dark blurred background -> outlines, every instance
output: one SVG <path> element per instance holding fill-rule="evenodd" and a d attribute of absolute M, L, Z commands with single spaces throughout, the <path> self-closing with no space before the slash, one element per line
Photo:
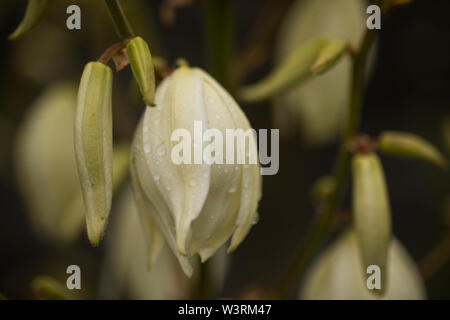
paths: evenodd
<path fill-rule="evenodd" d="M 29 283 L 32 278 L 43 272 L 64 278 L 66 266 L 74 261 L 83 265 L 84 276 L 95 282 L 105 247 L 91 248 L 84 231 L 79 241 L 68 250 L 53 244 L 40 241 L 33 235 L 14 175 L 12 154 L 15 131 L 25 111 L 46 85 L 58 80 L 67 79 L 77 81 L 86 62 L 97 59 L 106 48 L 119 41 L 102 1 L 57 1 L 44 21 L 30 35 L 11 43 L 7 38 L 21 20 L 26 6 L 26 1 L 2 1 L 0 5 L 0 244 L 0 292 L 11 298 L 30 298 Z M 450 2 L 446 0 L 416 0 L 414 3 L 391 14 L 384 20 L 380 33 L 374 69 L 369 80 L 364 102 L 362 131 L 374 136 L 386 129 L 410 131 L 421 135 L 449 154 L 443 135 L 444 118 L 450 116 Z M 225 288 L 225 296 L 231 296 L 245 288 L 262 286 L 270 289 L 280 277 L 310 224 L 312 211 L 309 188 L 318 177 L 330 173 L 337 146 L 333 144 L 319 148 L 307 146 L 296 136 L 280 141 L 280 170 L 276 176 L 264 176 L 264 189 L 259 211 L 260 220 L 240 247 L 233 255 Z M 449 214 L 449 205 L 445 203 L 450 194 L 449 174 L 426 164 L 383 156 L 393 215 L 393 231 L 418 263 L 432 251 L 450 227 L 446 225 L 444 216 Z M 162 55 L 171 63 L 178 57 L 183 56 L 193 65 L 208 69 L 205 57 L 204 22 L 202 1 L 197 1 L 176 11 L 176 20 L 171 27 L 161 22 L 159 12 L 162 1 L 129 0 L 125 6 L 135 19 L 131 19 L 135 32 L 151 42 L 152 54 Z M 129 98 L 130 72 L 115 74 L 114 112 L 116 137 L 130 139 L 141 108 Z M 254 22 L 270 0 L 255 1 L 236 1 L 236 56 L 243 47 Z M 428 297 L 432 299 L 450 299 L 450 264 L 445 264 L 426 281 Z M 254 128 L 272 128 L 270 104 L 256 106 L 242 106 Z M 73 3 L 79 4 L 82 11 L 82 30 L 68 31 L 65 27 L 66 7 Z M 272 53 L 269 47 L 267 60 L 244 79 L 244 83 L 251 83 L 267 74 L 273 64 Z M 285 0 L 278 3 L 288 8 L 291 1 Z M 343 204 L 343 210 L 349 210 L 349 198 Z"/>

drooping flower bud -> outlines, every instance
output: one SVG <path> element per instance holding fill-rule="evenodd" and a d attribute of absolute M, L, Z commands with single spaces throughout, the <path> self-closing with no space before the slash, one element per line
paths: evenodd
<path fill-rule="evenodd" d="M 134 37 L 128 44 L 126 49 L 133 74 L 138 84 L 143 99 L 148 106 L 154 106 L 155 82 L 155 76 L 151 53 L 147 44 L 141 37 Z"/>
<path fill-rule="evenodd" d="M 306 280 L 300 291 L 300 299 L 323 300 L 365 300 L 374 299 L 397 300 L 414 300 L 426 298 L 424 283 L 412 259 L 406 250 L 396 238 L 392 239 L 388 249 L 388 259 L 387 270 L 389 281 L 383 296 L 373 294 L 368 290 L 367 281 L 371 274 L 361 266 L 361 255 L 354 230 L 349 230 L 340 236 L 311 266 L 305 277 Z"/>
<path fill-rule="evenodd" d="M 447 161 L 437 148 L 421 137 L 415 134 L 404 132 L 385 131 L 380 136 L 378 140 L 378 144 L 380 151 L 389 154 L 419 159 L 433 163 L 443 169 L 446 169 L 448 165 Z"/>
<path fill-rule="evenodd" d="M 18 39 L 26 34 L 34 28 L 41 20 L 52 1 L 50 0 L 29 0 L 24 17 L 20 24 L 16 29 L 9 37 L 10 40 L 14 40 Z"/>
<path fill-rule="evenodd" d="M 135 195 L 146 205 L 139 208 L 140 214 L 144 216 L 151 215 L 179 260 L 186 274 L 190 275 L 192 271 L 188 257 L 198 253 L 204 262 L 232 236 L 229 250 L 235 249 L 245 237 L 257 217 L 257 204 L 260 197 L 261 180 L 258 161 L 248 161 L 257 157 L 256 142 L 249 123 L 243 112 L 229 94 L 212 78 L 202 70 L 184 66 L 177 69 L 158 86 L 155 98 L 156 108 L 147 108 L 136 131 L 133 143 L 131 168 Z M 236 128 L 247 135 L 247 139 L 220 140 Z M 233 161 L 240 153 L 245 155 L 245 163 Z M 203 141 L 212 141 L 203 149 Z M 186 161 L 178 162 L 176 156 L 180 156 Z M 218 147 L 211 152 L 213 143 Z"/>
<path fill-rule="evenodd" d="M 300 131 L 303 142 L 314 145 L 327 143 L 337 138 L 345 120 L 351 81 L 351 60 L 349 56 L 344 55 L 332 68 L 325 73 L 315 77 L 308 81 L 279 96 L 273 103 L 273 118 L 275 122 L 275 127 L 280 127 L 282 135 L 292 135 Z M 300 47 L 319 37 L 336 38 L 343 39 L 354 46 L 359 42 L 366 28 L 365 23 L 365 6 L 363 1 L 357 0 L 295 0 L 283 20 L 277 38 L 275 52 L 275 66 L 280 66 Z"/>
<path fill-rule="evenodd" d="M 112 180 L 112 160 L 113 156 L 112 143 L 112 72 L 110 68 L 100 62 L 90 62 L 85 66 L 79 87 L 76 113 L 74 142 L 77 164 L 86 211 L 86 219 L 89 241 L 96 246 L 102 238 L 111 207 L 113 187 Z"/>
<path fill-rule="evenodd" d="M 381 277 L 382 283 L 379 292 L 383 292 L 386 284 L 386 267 L 388 254 L 388 250 L 391 238 L 391 217 L 389 201 L 382 167 L 377 155 L 372 154 L 359 154 L 354 156 L 353 161 L 353 213 L 355 228 L 361 254 L 364 269 L 372 265 L 378 266 L 381 270 Z"/>
<path fill-rule="evenodd" d="M 322 73 L 329 69 L 339 60 L 346 48 L 346 41 L 339 39 L 335 39 L 319 37 L 296 49 L 270 74 L 259 82 L 255 84 L 244 87 L 240 89 L 240 97 L 243 101 L 250 102 L 256 102 L 275 97 L 311 79 L 314 75 Z"/>

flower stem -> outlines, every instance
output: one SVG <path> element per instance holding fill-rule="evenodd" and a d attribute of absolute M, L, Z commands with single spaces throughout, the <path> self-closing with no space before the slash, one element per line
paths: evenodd
<path fill-rule="evenodd" d="M 110 59 L 118 52 L 126 47 L 128 43 L 128 41 L 123 42 L 117 43 L 105 50 L 105 51 L 102 55 L 97 61 L 103 63 L 103 64 L 107 64 Z"/>
<path fill-rule="evenodd" d="M 207 299 L 211 299 L 211 293 L 212 295 L 211 288 L 211 278 L 210 261 L 206 261 L 206 262 L 201 263 L 200 268 L 199 277 L 194 298 L 195 299 L 201 299 L 199 300 Z"/>
<path fill-rule="evenodd" d="M 212 75 L 228 90 L 233 90 L 233 82 L 231 78 L 231 59 L 233 55 L 234 33 L 234 0 L 213 0 L 204 2 L 205 22 L 206 52 L 209 68 Z"/>
<path fill-rule="evenodd" d="M 315 252 L 323 243 L 326 239 L 331 229 L 334 214 L 344 193 L 347 182 L 350 166 L 350 153 L 347 147 L 359 129 L 364 85 L 364 74 L 366 67 L 366 62 L 375 33 L 375 30 L 367 30 L 363 38 L 358 51 L 354 54 L 353 61 L 351 96 L 348 117 L 344 133 L 334 167 L 334 173 L 335 187 L 323 211 L 319 212 L 315 219 L 314 223 L 299 249 L 297 254 L 294 259 L 287 272 L 282 279 L 278 288 L 278 293 L 280 298 L 288 296 L 291 292 L 292 287 L 298 278 L 303 272 L 308 262 L 312 257 Z"/>
<path fill-rule="evenodd" d="M 126 17 L 120 4 L 119 0 L 105 0 L 105 3 L 109 11 L 111 17 L 113 21 L 117 32 L 122 41 L 124 42 L 129 39 L 134 37 L 134 33 Z"/>

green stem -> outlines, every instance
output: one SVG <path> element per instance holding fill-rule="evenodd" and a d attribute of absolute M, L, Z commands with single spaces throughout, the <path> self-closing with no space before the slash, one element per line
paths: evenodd
<path fill-rule="evenodd" d="M 205 20 L 206 52 L 209 68 L 212 75 L 228 90 L 232 90 L 233 85 L 231 77 L 231 59 L 233 54 L 234 32 L 234 0 L 209 0 L 204 2 Z"/>
<path fill-rule="evenodd" d="M 120 4 L 119 0 L 105 0 L 105 3 L 109 11 L 111 17 L 113 21 L 117 32 L 122 41 L 126 41 L 127 40 L 134 37 L 134 33 L 126 17 Z"/>
<path fill-rule="evenodd" d="M 366 68 L 366 61 L 373 40 L 375 35 L 375 30 L 367 30 L 360 45 L 359 49 L 354 57 L 353 64 L 351 94 L 348 119 L 334 168 L 334 172 L 335 188 L 329 199 L 327 204 L 323 211 L 316 216 L 314 223 L 299 249 L 297 254 L 287 272 L 282 279 L 278 288 L 279 298 L 288 296 L 292 287 L 298 278 L 303 272 L 308 262 L 316 251 L 323 243 L 326 239 L 332 226 L 333 216 L 343 196 L 347 182 L 349 173 L 351 156 L 347 146 L 359 129 L 364 85 L 364 72 Z"/>
<path fill-rule="evenodd" d="M 211 286 L 210 261 L 206 261 L 206 262 L 200 264 L 200 272 L 195 295 L 194 299 L 211 299 Z"/>

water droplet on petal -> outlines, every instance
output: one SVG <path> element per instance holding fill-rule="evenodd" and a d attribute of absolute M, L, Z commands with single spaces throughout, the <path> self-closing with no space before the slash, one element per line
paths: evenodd
<path fill-rule="evenodd" d="M 155 119 L 154 122 L 155 125 L 159 125 L 160 121 L 160 119 Z"/>
<path fill-rule="evenodd" d="M 156 182 L 157 180 L 157 183 L 160 179 L 160 175 L 156 173 L 153 177 Z"/>
<path fill-rule="evenodd" d="M 146 153 L 150 153 L 150 149 L 151 151 L 150 146 L 149 144 L 145 144 L 144 147 L 144 152 Z"/>
<path fill-rule="evenodd" d="M 189 182 L 189 184 L 192 188 L 193 187 L 197 184 L 196 183 L 195 179 L 191 179 Z"/>

